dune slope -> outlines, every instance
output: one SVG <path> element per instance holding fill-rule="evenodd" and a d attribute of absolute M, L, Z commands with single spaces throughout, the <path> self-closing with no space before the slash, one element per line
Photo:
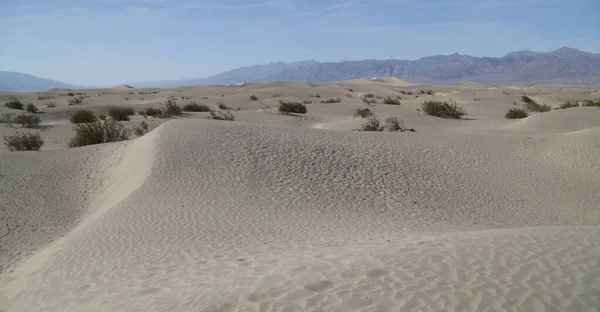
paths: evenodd
<path fill-rule="evenodd" d="M 121 146 L 114 165 L 103 166 L 110 189 L 99 191 L 86 203 L 95 208 L 61 239 L 26 260 L 14 271 L 0 276 L 0 310 L 17 311 L 319 311 L 366 311 L 507 310 L 547 311 L 584 310 L 599 306 L 600 277 L 597 272 L 600 247 L 595 240 L 599 236 L 600 166 L 596 160 L 599 147 L 597 128 L 557 135 L 520 136 L 512 135 L 377 133 L 345 132 L 248 123 L 201 120 L 179 120 L 167 123 L 142 138 Z M 117 148 L 109 143 L 104 149 Z"/>

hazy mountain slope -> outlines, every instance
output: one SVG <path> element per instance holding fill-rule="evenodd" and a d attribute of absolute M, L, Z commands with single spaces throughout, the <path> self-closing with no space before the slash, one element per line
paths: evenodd
<path fill-rule="evenodd" d="M 313 60 L 293 63 L 274 63 L 244 67 L 204 78 L 181 81 L 175 81 L 132 84 L 141 87 L 171 87 L 194 84 L 230 84 L 242 82 L 264 82 L 286 80 L 310 82 L 329 82 L 367 77 L 395 77 L 413 82 L 435 84 L 450 84 L 462 80 L 468 80 L 485 83 L 499 83 L 514 84 L 531 83 L 560 84 L 600 84 L 600 54 L 593 54 L 570 48 L 561 48 L 550 52 L 517 51 L 509 53 L 502 58 L 488 57 L 476 57 L 458 54 L 430 56 L 413 61 L 403 60 L 368 60 L 319 63 Z"/>
<path fill-rule="evenodd" d="M 27 74 L 5 71 L 0 71 L 0 92 L 23 92 L 38 91 L 51 88 L 79 88 L 76 86 L 53 80 L 42 78 Z"/>

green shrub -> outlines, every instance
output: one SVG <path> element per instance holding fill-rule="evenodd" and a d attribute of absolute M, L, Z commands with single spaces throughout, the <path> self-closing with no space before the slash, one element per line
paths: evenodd
<path fill-rule="evenodd" d="M 380 120 L 376 117 L 371 117 L 364 123 L 363 123 L 359 129 L 355 129 L 358 131 L 383 131 L 384 127 L 380 125 Z"/>
<path fill-rule="evenodd" d="M 41 122 L 41 118 L 38 116 L 30 114 L 23 114 L 14 118 L 13 121 L 15 123 L 21 124 L 22 129 L 23 128 L 27 127 L 28 128 L 34 128 L 38 126 Z"/>
<path fill-rule="evenodd" d="M 38 151 L 43 146 L 44 142 L 41 137 L 39 133 L 18 133 L 8 136 L 4 136 L 4 142 L 7 147 L 10 151 Z"/>
<path fill-rule="evenodd" d="M 72 92 L 68 92 L 70 93 L 67 93 L 67 95 L 72 97 L 72 96 L 76 95 Z"/>
<path fill-rule="evenodd" d="M 366 108 L 362 109 L 356 109 L 356 110 L 353 115 L 355 117 L 367 118 L 372 116 L 373 114 L 373 113 L 369 108 Z"/>
<path fill-rule="evenodd" d="M 206 118 L 210 119 L 219 120 L 233 121 L 235 120 L 235 116 L 230 112 L 229 111 L 225 112 L 221 111 L 216 111 L 218 112 L 211 111 L 210 114 L 211 115 Z"/>
<path fill-rule="evenodd" d="M 342 101 L 341 98 L 329 98 L 331 99 L 323 100 L 322 99 L 321 103 L 340 103 Z"/>
<path fill-rule="evenodd" d="M 250 96 L 250 101 L 257 101 L 258 99 L 258 97 L 257 96 L 253 94 L 253 95 Z"/>
<path fill-rule="evenodd" d="M 229 110 L 230 108 L 221 101 L 217 102 L 217 105 L 219 109 L 224 110 Z"/>
<path fill-rule="evenodd" d="M 551 110 L 551 107 L 548 105 L 541 105 L 539 104 L 529 97 L 525 95 L 521 95 L 521 101 L 525 103 L 525 107 L 528 111 L 533 112 L 546 112 Z"/>
<path fill-rule="evenodd" d="M 26 106 L 26 111 L 30 113 L 35 113 L 39 110 L 34 104 L 30 103 Z"/>
<path fill-rule="evenodd" d="M 563 103 L 559 106 L 560 109 L 564 109 L 576 107 L 579 107 L 579 103 L 576 101 L 567 101 Z"/>
<path fill-rule="evenodd" d="M 449 100 L 451 101 L 426 101 L 422 103 L 421 108 L 423 112 L 429 115 L 434 116 L 445 118 L 454 118 L 458 119 L 463 117 L 466 113 L 462 107 L 459 107 L 455 101 Z"/>
<path fill-rule="evenodd" d="M 508 119 L 519 119 L 528 117 L 528 113 L 526 111 L 522 109 L 512 108 L 506 113 L 505 118 Z"/>
<path fill-rule="evenodd" d="M 130 139 L 131 135 L 130 130 L 128 129 L 118 122 L 114 120 L 107 120 L 105 121 L 99 121 L 91 123 L 84 123 L 75 125 L 74 130 L 75 132 L 68 146 L 72 148 L 77 147 L 105 143 L 121 141 Z"/>
<path fill-rule="evenodd" d="M 203 104 L 190 103 L 183 106 L 183 111 L 190 112 L 206 112 L 210 111 L 209 107 Z"/>
<path fill-rule="evenodd" d="M 5 106 L 11 109 L 14 109 L 23 110 L 24 104 L 19 101 L 19 100 L 14 99 L 7 102 L 6 101 Z"/>
<path fill-rule="evenodd" d="M 384 105 L 385 104 L 396 105 L 400 105 L 401 103 L 398 99 L 394 99 L 390 97 L 387 97 L 387 98 L 383 100 Z"/>
<path fill-rule="evenodd" d="M 134 115 L 135 113 L 134 109 L 130 108 L 120 107 L 113 107 L 108 110 L 108 114 L 113 120 L 120 121 L 129 121 L 130 119 L 129 115 L 130 116 Z"/>
<path fill-rule="evenodd" d="M 303 104 L 299 102 L 288 102 L 280 101 L 280 104 L 278 110 L 283 113 L 294 113 L 305 114 L 307 111 L 306 105 Z"/>
<path fill-rule="evenodd" d="M 74 112 L 71 116 L 70 121 L 75 124 L 95 122 L 99 120 L 91 110 L 79 110 Z"/>

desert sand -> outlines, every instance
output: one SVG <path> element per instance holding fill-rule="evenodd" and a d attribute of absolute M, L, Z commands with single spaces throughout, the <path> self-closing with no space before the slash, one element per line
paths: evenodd
<path fill-rule="evenodd" d="M 368 78 L 329 84 L 310 84 L 294 82 L 249 83 L 227 86 L 193 86 L 174 89 L 137 89 L 126 86 L 92 90 L 48 90 L 38 93 L 0 93 L 1 104 L 13 97 L 41 108 L 41 128 L 21 130 L 0 125 L 0 136 L 20 131 L 40 132 L 46 143 L 39 152 L 11 152 L 0 145 L 0 311 L 598 311 L 600 301 L 600 108 L 578 107 L 533 114 L 522 120 L 505 120 L 506 110 L 520 106 L 521 94 L 555 107 L 567 100 L 600 99 L 600 88 L 531 86 L 527 87 L 487 86 L 464 82 L 453 86 L 418 86 L 395 79 Z M 141 109 L 158 106 L 172 96 L 179 104 L 204 103 L 216 110 L 219 100 L 231 108 L 236 121 L 207 120 L 207 113 L 190 113 L 172 119 L 148 119 L 153 131 L 134 140 L 75 148 L 67 148 L 72 126 L 68 119 L 71 112 L 82 107 L 101 112 L 114 105 Z M 371 104 L 369 108 L 381 119 L 395 116 L 417 132 L 354 132 L 366 119 L 352 117 L 355 109 L 369 107 L 361 99 L 368 92 L 380 97 L 401 97 L 402 105 Z M 417 110 L 424 100 L 455 100 L 469 114 L 460 120 L 428 116 Z M 277 112 L 278 101 L 311 101 L 306 115 L 282 115 Z M 68 92 L 83 93 L 86 105 L 67 106 Z M 144 118 L 137 115 L 123 123 L 131 128 Z M 342 103 L 319 103 L 325 99 L 338 97 Z M 1 105 L 0 114 L 15 112 Z M 248 100 L 253 93 L 259 100 Z"/>

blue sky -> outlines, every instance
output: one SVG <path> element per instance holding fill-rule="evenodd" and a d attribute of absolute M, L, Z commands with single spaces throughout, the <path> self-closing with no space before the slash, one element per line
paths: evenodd
<path fill-rule="evenodd" d="M 518 50 L 548 51 L 566 46 L 600 54 L 600 0 L 237 0 L 1 0 L 0 5 L 0 70 L 15 71 L 80 85 L 100 85 L 202 77 L 243 66 L 280 61 L 286 62 L 313 59 L 320 61 L 375 59 L 415 59 L 429 55 L 458 53 L 479 56 L 502 56 L 508 52 Z"/>

